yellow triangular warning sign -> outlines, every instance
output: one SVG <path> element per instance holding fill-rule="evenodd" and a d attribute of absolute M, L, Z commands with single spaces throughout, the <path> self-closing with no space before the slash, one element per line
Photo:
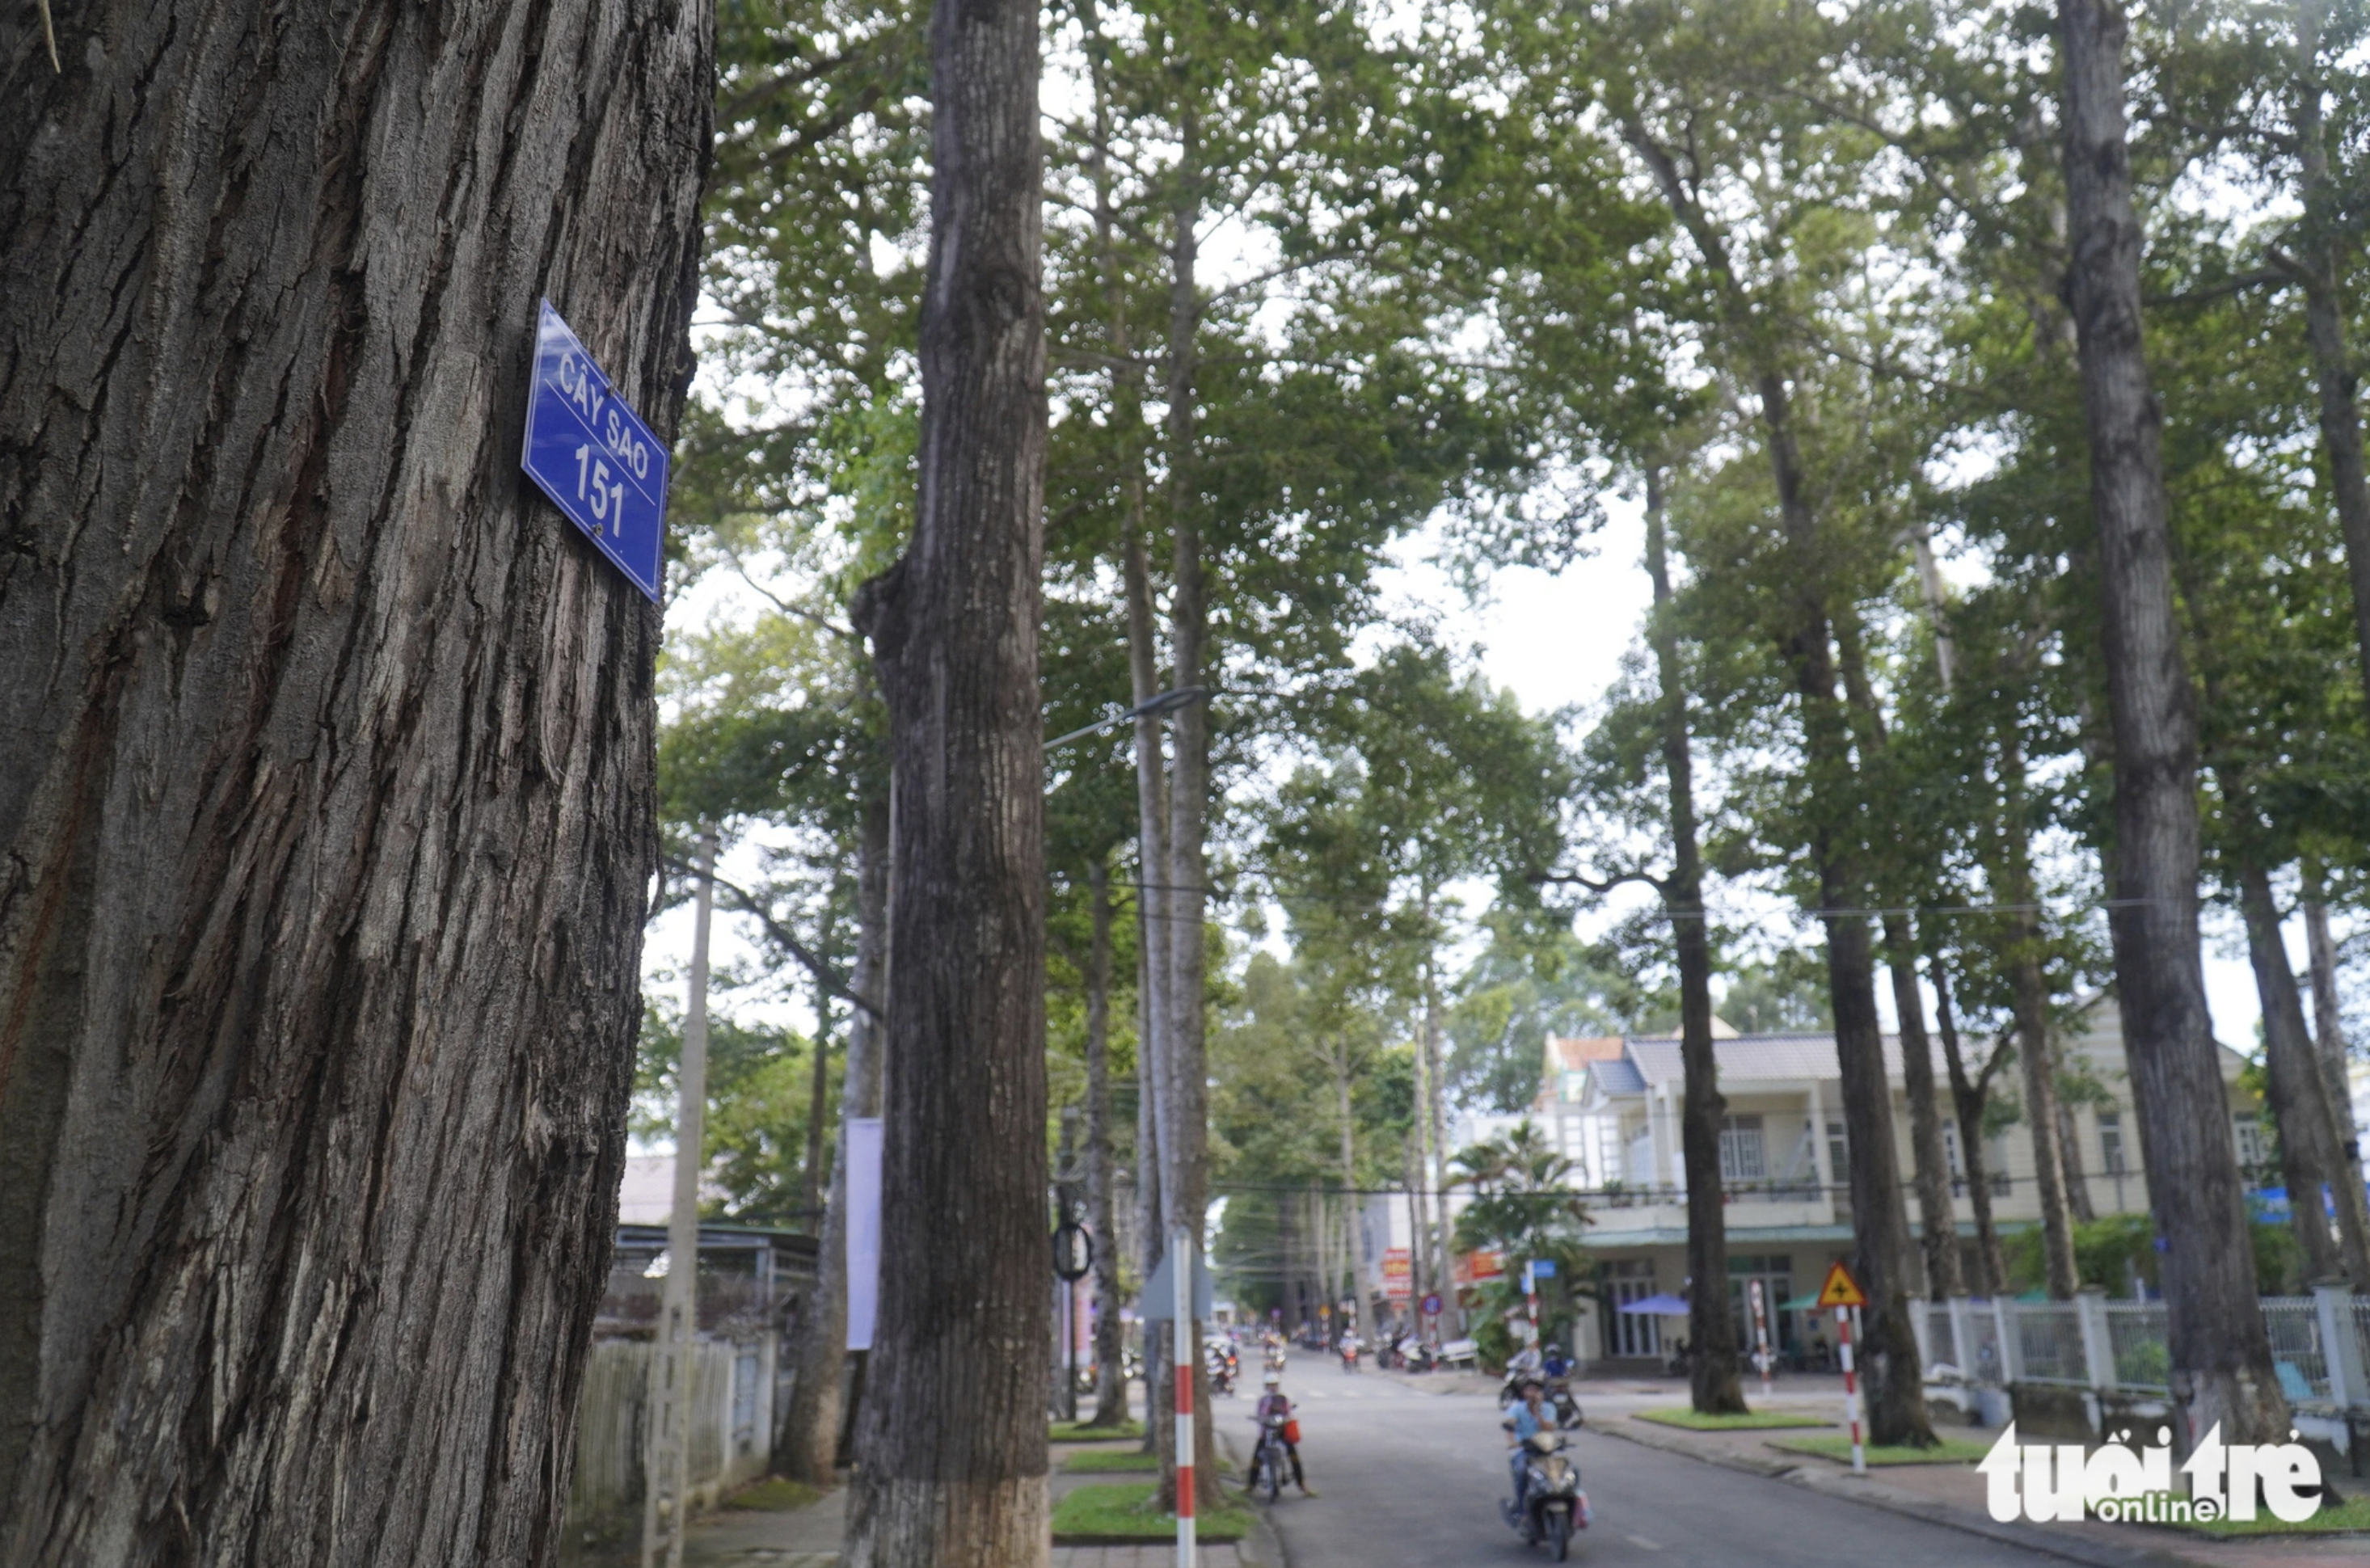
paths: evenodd
<path fill-rule="evenodd" d="M 1846 1307 L 1858 1308 L 1866 1305 L 1866 1297 L 1844 1262 L 1838 1259 L 1831 1267 L 1817 1297 L 1820 1308 Z"/>

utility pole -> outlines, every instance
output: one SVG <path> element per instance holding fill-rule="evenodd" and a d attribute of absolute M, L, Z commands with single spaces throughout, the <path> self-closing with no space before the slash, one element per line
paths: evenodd
<path fill-rule="evenodd" d="M 673 1205 L 669 1228 L 668 1262 L 647 1390 L 646 1486 L 641 1555 L 641 1568 L 682 1568 L 687 1508 L 691 1391 L 696 1327 L 697 1202 L 702 1162 L 708 1034 L 707 998 L 716 836 L 711 829 L 700 835 L 689 997 L 679 1074 Z"/>

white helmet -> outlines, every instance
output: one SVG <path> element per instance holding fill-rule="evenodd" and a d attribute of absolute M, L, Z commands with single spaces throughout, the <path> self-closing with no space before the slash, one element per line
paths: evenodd
<path fill-rule="evenodd" d="M 1280 1388 L 1282 1380 L 1281 1374 L 1275 1371 L 1271 1370 L 1264 1377 L 1262 1380 L 1264 1387 L 1271 1389 Z"/>

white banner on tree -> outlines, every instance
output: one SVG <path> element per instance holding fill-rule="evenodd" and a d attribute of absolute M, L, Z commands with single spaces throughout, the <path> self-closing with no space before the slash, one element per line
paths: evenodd
<path fill-rule="evenodd" d="M 879 1118 L 849 1118 L 843 1128 L 842 1154 L 846 1162 L 846 1219 L 847 1314 L 846 1347 L 851 1350 L 870 1350 L 877 1315 L 881 1230 L 881 1189 L 882 1121 Z"/>

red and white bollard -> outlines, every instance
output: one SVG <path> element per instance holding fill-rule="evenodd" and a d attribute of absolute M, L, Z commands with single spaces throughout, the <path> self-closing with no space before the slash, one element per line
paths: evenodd
<path fill-rule="evenodd" d="M 1193 1343 L 1193 1254 L 1191 1232 L 1180 1226 L 1172 1231 L 1170 1249 L 1175 1284 L 1172 1342 L 1176 1380 L 1174 1421 L 1177 1485 L 1177 1568 L 1196 1568 L 1194 1381 L 1196 1358 Z"/>
<path fill-rule="evenodd" d="M 1851 1439 L 1853 1470 L 1856 1474 L 1866 1475 L 1866 1464 L 1861 1424 L 1861 1411 L 1854 1362 L 1853 1324 L 1857 1310 L 1838 1305 L 1835 1309 L 1838 1332 L 1841 1366 L 1844 1378 L 1847 1410 Z"/>

